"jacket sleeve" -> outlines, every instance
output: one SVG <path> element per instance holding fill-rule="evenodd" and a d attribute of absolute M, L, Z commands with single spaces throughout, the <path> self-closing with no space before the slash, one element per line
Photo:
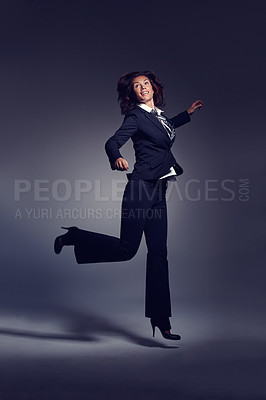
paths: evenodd
<path fill-rule="evenodd" d="M 181 126 L 191 121 L 191 119 L 187 111 L 185 111 L 181 113 L 172 118 L 170 118 L 170 121 L 174 124 L 174 128 L 180 127 Z"/>
<path fill-rule="evenodd" d="M 124 120 L 121 126 L 115 133 L 112 137 L 109 138 L 105 144 L 105 150 L 109 159 L 112 170 L 116 169 L 114 165 L 115 161 L 122 156 L 119 150 L 138 130 L 138 121 L 136 115 L 130 114 L 125 116 Z"/>

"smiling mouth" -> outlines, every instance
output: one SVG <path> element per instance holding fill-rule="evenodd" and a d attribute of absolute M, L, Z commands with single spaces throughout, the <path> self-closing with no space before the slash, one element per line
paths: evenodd
<path fill-rule="evenodd" d="M 146 95 L 150 93 L 147 91 L 143 92 L 141 92 L 141 95 Z"/>

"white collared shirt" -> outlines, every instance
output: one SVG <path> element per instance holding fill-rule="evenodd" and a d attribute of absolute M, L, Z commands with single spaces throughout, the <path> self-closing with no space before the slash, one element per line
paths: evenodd
<path fill-rule="evenodd" d="M 169 180 L 177 180 L 177 176 L 173 166 L 172 166 L 167 174 L 159 178 L 159 179 L 163 179 L 166 178 Z M 143 103 L 141 103 L 137 105 L 139 106 L 139 107 L 150 113 L 150 112 L 154 109 Z M 168 134 L 170 137 L 168 125 L 164 124 L 162 120 L 161 119 L 160 121 L 161 123 L 168 133 Z M 160 115 L 163 113 L 163 110 L 159 109 L 160 108 L 155 107 L 156 112 Z"/>
<path fill-rule="evenodd" d="M 149 106 L 143 103 L 139 103 L 138 106 L 146 111 L 150 113 L 153 109 L 153 108 L 149 107 Z M 159 114 L 160 116 L 163 111 L 157 107 L 154 108 L 158 114 Z"/>

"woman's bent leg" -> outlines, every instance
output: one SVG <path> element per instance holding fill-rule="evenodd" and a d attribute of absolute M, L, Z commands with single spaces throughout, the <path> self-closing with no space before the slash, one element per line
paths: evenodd
<path fill-rule="evenodd" d="M 75 234 L 74 241 L 74 250 L 77 262 L 80 264 L 85 263 L 112 262 L 123 261 L 133 258 L 139 248 L 145 224 L 146 216 L 146 211 L 151 205 L 151 200 L 149 195 L 145 191 L 141 191 L 141 181 L 132 181 L 127 183 L 123 197 L 121 215 L 121 225 L 120 238 L 103 234 L 82 230 L 78 229 Z"/>

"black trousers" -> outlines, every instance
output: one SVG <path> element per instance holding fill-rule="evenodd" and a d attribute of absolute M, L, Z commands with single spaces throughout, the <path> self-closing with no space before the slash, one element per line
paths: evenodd
<path fill-rule="evenodd" d="M 86 263 L 113 262 L 123 261 L 132 259 L 137 252 L 144 232 L 148 251 L 146 266 L 146 284 L 145 307 L 145 316 L 151 318 L 171 317 L 171 308 L 168 271 L 167 250 L 167 217 L 166 196 L 167 180 L 161 180 L 148 181 L 138 180 L 130 180 L 127 184 L 124 193 L 122 202 L 120 238 L 88 231 L 78 229 L 75 233 L 74 238 L 74 250 L 77 262 L 80 264 Z"/>

